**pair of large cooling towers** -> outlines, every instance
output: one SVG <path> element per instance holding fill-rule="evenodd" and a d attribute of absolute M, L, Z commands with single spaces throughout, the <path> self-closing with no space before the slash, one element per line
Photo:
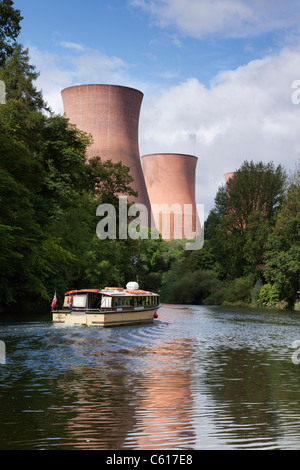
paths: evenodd
<path fill-rule="evenodd" d="M 191 238 L 184 234 L 184 224 L 189 224 L 188 232 L 194 234 L 198 225 L 198 217 L 195 198 L 195 181 L 197 158 L 193 155 L 174 153 L 148 154 L 140 157 L 138 136 L 140 112 L 143 98 L 143 93 L 138 90 L 122 86 L 98 84 L 72 86 L 62 90 L 62 95 L 65 117 L 78 128 L 92 136 L 92 144 L 87 149 L 87 160 L 98 155 L 102 161 L 110 160 L 115 163 L 120 162 L 129 168 L 134 182 L 130 185 L 139 195 L 131 201 L 145 206 L 149 215 L 148 222 L 153 217 L 156 228 L 165 240 L 170 240 L 176 238 Z M 189 213 L 184 223 L 184 216 L 188 207 Z M 165 210 L 169 211 L 169 218 L 164 215 Z"/>

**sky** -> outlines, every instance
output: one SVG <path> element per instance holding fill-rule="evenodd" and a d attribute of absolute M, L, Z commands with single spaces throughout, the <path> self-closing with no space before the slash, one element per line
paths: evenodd
<path fill-rule="evenodd" d="M 198 156 L 196 179 L 196 202 L 204 205 L 205 219 L 212 208 L 218 188 L 225 183 L 224 174 L 238 169 L 244 161 L 273 162 L 275 166 L 280 164 L 289 172 L 293 173 L 299 161 L 300 147 L 300 0 L 59 0 L 14 0 L 14 7 L 20 9 L 23 19 L 18 40 L 29 50 L 31 63 L 40 74 L 35 86 L 41 89 L 45 100 L 55 113 L 63 113 L 61 90 L 69 86 L 80 84 L 101 83 L 133 87 L 143 92 L 144 96 L 141 109 L 139 127 L 139 147 L 141 156 L 150 153 L 183 153 Z"/>

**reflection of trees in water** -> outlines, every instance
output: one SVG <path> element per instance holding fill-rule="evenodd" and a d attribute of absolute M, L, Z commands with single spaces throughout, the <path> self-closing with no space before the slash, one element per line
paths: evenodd
<path fill-rule="evenodd" d="M 132 402 L 134 398 L 134 387 L 128 387 L 126 374 L 121 370 L 116 370 L 112 367 L 111 371 L 99 368 L 95 370 L 94 367 L 84 367 L 74 371 L 59 381 L 58 386 L 62 396 L 56 412 L 58 416 L 63 415 L 65 420 L 64 439 L 67 446 L 76 449 L 121 449 L 129 431 L 134 426 L 135 418 L 135 412 Z"/>
<path fill-rule="evenodd" d="M 284 394 L 280 393 L 283 377 L 291 365 L 282 362 L 271 360 L 267 352 L 256 352 L 250 349 L 233 349 L 225 348 L 213 351 L 205 368 L 205 382 L 208 387 L 212 397 L 217 405 L 215 409 L 215 425 L 220 437 L 233 443 L 236 441 L 236 446 L 250 446 L 256 442 L 267 445 L 275 445 L 277 440 L 283 435 L 282 422 L 282 403 L 278 403 L 283 400 L 287 408 L 290 402 L 287 389 Z M 297 407 L 297 414 L 300 408 L 300 403 Z"/>

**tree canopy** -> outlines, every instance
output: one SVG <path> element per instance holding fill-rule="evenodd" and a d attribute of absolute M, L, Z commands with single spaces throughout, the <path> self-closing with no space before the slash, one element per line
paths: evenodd
<path fill-rule="evenodd" d="M 7 57 L 12 54 L 16 41 L 21 29 L 20 23 L 23 18 L 21 14 L 20 10 L 13 8 L 14 4 L 13 0 L 1 0 L 0 3 L 0 67 L 3 65 Z"/>

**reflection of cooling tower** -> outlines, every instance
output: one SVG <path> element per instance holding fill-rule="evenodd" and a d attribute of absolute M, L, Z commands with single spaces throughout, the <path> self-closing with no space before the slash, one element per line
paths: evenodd
<path fill-rule="evenodd" d="M 114 163 L 121 162 L 130 168 L 130 173 L 134 180 L 132 187 L 138 194 L 137 202 L 145 205 L 150 214 L 150 204 L 142 170 L 139 152 L 138 137 L 139 114 L 143 97 L 143 93 L 135 89 L 121 86 L 96 84 L 73 86 L 62 90 L 62 94 L 65 116 L 80 129 L 92 135 L 93 143 L 87 150 L 87 159 L 98 155 L 103 161 L 111 159 Z"/>
<path fill-rule="evenodd" d="M 197 157 L 191 155 L 162 153 L 146 155 L 142 157 L 143 170 L 153 214 L 157 229 L 165 240 L 177 238 L 195 238 L 195 234 L 199 232 L 199 222 L 195 198 L 195 176 L 197 161 Z"/>

